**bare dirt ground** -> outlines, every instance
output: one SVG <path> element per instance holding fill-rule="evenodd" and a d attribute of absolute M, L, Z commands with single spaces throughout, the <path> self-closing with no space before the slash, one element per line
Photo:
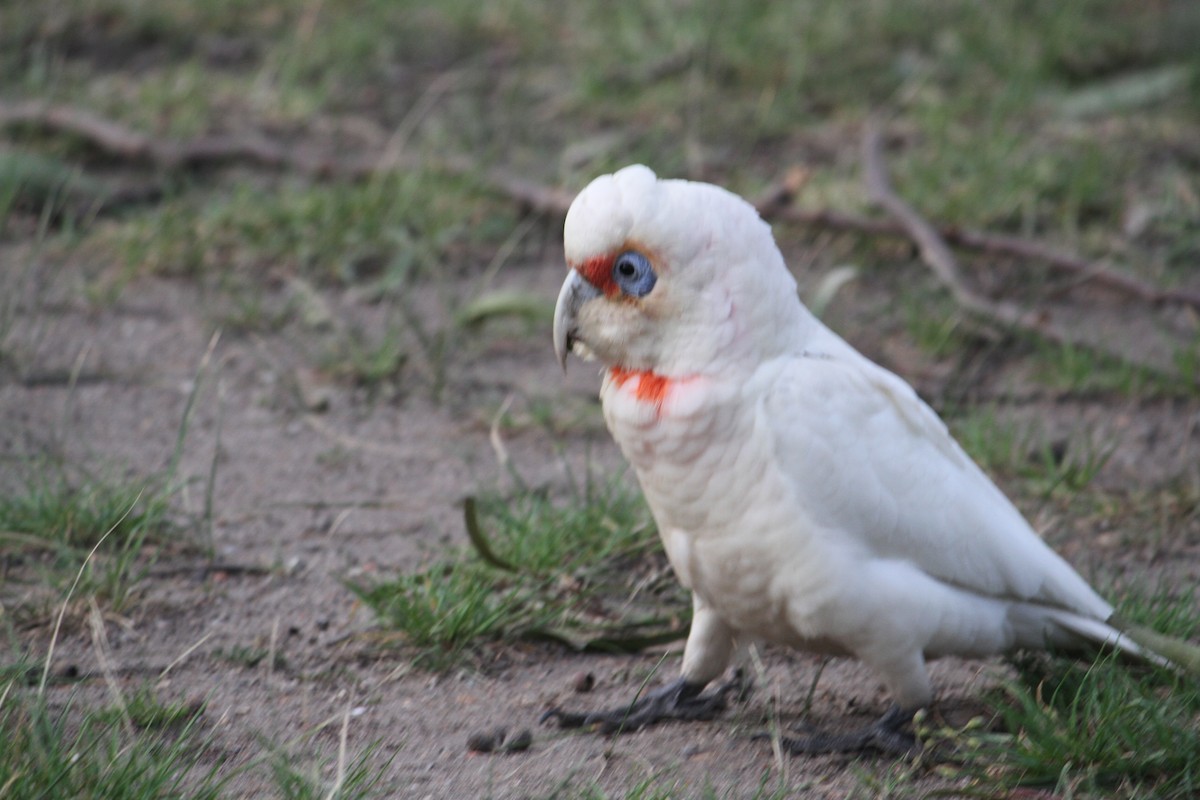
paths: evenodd
<path fill-rule="evenodd" d="M 831 757 L 776 760 L 769 742 L 752 739 L 775 714 L 785 724 L 798 722 L 818 660 L 799 654 L 767 650 L 756 694 L 715 722 L 666 725 L 618 738 L 565 734 L 536 724 L 548 705 L 612 704 L 626 700 L 656 664 L 669 677 L 677 662 L 658 653 L 629 656 L 585 656 L 542 645 L 510 645 L 489 650 L 484 666 L 439 674 L 412 668 L 402 648 L 376 646 L 374 621 L 344 582 L 411 570 L 464 541 L 459 503 L 465 495 L 505 481 L 488 434 L 496 407 L 511 394 L 517 417 L 532 396 L 588 405 L 598 383 L 594 368 L 574 362 L 564 382 L 544 331 L 530 335 L 481 330 L 440 401 L 399 387 L 404 400 L 368 401 L 359 390 L 330 383 L 328 409 L 311 413 L 300 400 L 294 377 L 319 335 L 296 325 L 277 333 L 219 336 L 204 376 L 199 366 L 214 337 L 211 309 L 194 284 L 145 278 L 128 287 L 114 305 L 98 308 L 79 300 L 69 267 L 51 277 L 39 301 L 19 315 L 15 338 L 33 357 L 25 374 L 0 382 L 3 450 L 22 454 L 58 448 L 72 460 L 144 474 L 162 470 L 171 454 L 193 381 L 203 378 L 182 461 L 181 513 L 200 515 L 213 462 L 212 564 L 200 555 L 164 556 L 144 581 L 145 599 L 109 626 L 110 667 L 127 691 L 151 681 L 164 696 L 206 702 L 205 724 L 232 765 L 254 760 L 267 740 L 309 755 L 332 771 L 344 721 L 352 754 L 377 741 L 376 764 L 392 759 L 385 792 L 396 797 L 544 797 L 575 785 L 621 792 L 648 779 L 679 785 L 681 795 L 711 787 L 721 796 L 751 796 L 761 784 L 790 786 L 807 797 L 841 797 L 863 789 L 860 769 L 887 774 L 888 762 Z M 1114 450 L 1101 481 L 1145 487 L 1194 473 L 1200 414 L 1196 401 L 1102 402 L 1087 397 L 1030 401 L 1013 411 L 1071 431 L 1084 418 Z M 1135 549 L 1106 529 L 1103 514 L 1072 520 L 1048 503 L 1025 508 L 1078 566 L 1164 574 L 1193 584 L 1200 573 L 1200 537 L 1195 529 L 1169 541 L 1148 539 Z M 886 700 L 873 677 L 853 662 L 836 661 L 822 674 L 806 723 L 848 725 L 881 712 Z M 867 323 L 887 287 L 850 290 L 835 310 L 833 323 L 870 354 L 937 387 L 937 365 L 871 329 Z M 59 639 L 52 672 L 91 678 L 57 684 L 52 693 L 103 700 L 107 691 L 93 637 L 78 624 Z M 960 725 L 1003 668 L 997 664 L 942 662 L 933 667 L 943 714 Z M 509 457 L 533 484 L 564 481 L 555 440 L 530 425 L 504 434 Z M 620 458 L 598 425 L 566 440 L 566 459 L 599 470 L 620 470 Z M 508 271 L 514 286 L 551 301 L 562 276 L 561 256 L 549 247 L 544 259 Z M 465 741 L 472 732 L 497 726 L 535 731 L 527 753 L 471 755 Z M 328 293 L 324 298 L 337 317 L 369 321 L 373 308 L 348 294 Z M 249 770 L 234 780 L 232 795 L 251 797 L 271 792 L 266 772 Z M 250 666 L 229 654 L 265 648 L 278 656 Z M 581 671 L 595 674 L 597 688 L 586 696 L 571 689 Z M 32 632 L 34 646 L 44 649 L 49 630 Z M 76 371 L 78 381 L 38 379 Z"/>

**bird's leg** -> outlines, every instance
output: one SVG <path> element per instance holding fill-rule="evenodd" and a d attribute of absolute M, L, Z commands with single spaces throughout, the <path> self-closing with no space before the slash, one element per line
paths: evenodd
<path fill-rule="evenodd" d="M 906 729 L 913 717 L 913 712 L 903 710 L 894 704 L 881 718 L 869 726 L 847 733 L 835 734 L 816 732 L 797 738 L 785 737 L 781 739 L 782 747 L 792 754 L 806 755 L 873 750 L 896 756 L 912 755 L 919 751 L 920 747 L 914 735 Z"/>
<path fill-rule="evenodd" d="M 542 723 L 555 718 L 560 728 L 576 728 L 596 725 L 602 733 L 629 732 L 663 720 L 709 720 L 725 709 L 730 694 L 740 697 L 749 689 L 740 669 L 732 678 L 707 694 L 703 693 L 704 684 L 690 683 L 683 677 L 636 698 L 632 703 L 608 710 L 587 712 L 570 712 L 557 708 L 548 709 L 541 717 Z"/>

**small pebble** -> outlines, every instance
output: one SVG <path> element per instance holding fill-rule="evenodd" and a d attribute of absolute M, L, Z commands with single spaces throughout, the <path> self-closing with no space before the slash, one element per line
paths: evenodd
<path fill-rule="evenodd" d="M 531 746 L 533 739 L 531 730 L 527 728 L 523 728 L 510 740 L 506 744 L 504 749 L 508 752 L 519 752 L 527 750 Z"/>
<path fill-rule="evenodd" d="M 498 728 L 491 730 L 474 732 L 467 737 L 467 749 L 472 752 L 487 753 L 493 752 L 501 747 L 507 734 L 504 728 Z"/>
<path fill-rule="evenodd" d="M 576 673 L 572 681 L 572 685 L 575 692 L 580 693 L 586 693 L 591 691 L 595 685 L 595 677 L 593 673 L 580 671 Z"/>

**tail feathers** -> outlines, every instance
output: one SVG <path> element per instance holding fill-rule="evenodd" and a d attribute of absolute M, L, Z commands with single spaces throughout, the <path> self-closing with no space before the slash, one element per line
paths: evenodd
<path fill-rule="evenodd" d="M 1147 652 L 1177 668 L 1194 676 L 1200 676 L 1200 648 L 1183 640 L 1161 634 L 1149 628 L 1132 623 L 1114 614 L 1109 619 L 1107 624 Z"/>
<path fill-rule="evenodd" d="M 1015 604 L 1009 608 L 1008 620 L 1016 634 L 1016 646 L 1074 649 L 1089 643 L 1113 648 L 1158 666 L 1175 669 L 1200 678 L 1200 647 L 1183 640 L 1162 634 L 1113 614 L 1106 621 L 1074 612 L 1032 604 Z"/>
<path fill-rule="evenodd" d="M 1200 676 L 1200 648 L 1183 640 L 1161 634 L 1149 628 L 1132 623 L 1114 614 L 1105 622 L 1071 613 L 1058 611 L 1051 614 L 1052 621 L 1066 631 L 1088 640 L 1116 648 L 1122 651 L 1163 667 L 1175 668 L 1194 676 Z"/>
<path fill-rule="evenodd" d="M 1112 621 L 1116 618 L 1111 616 L 1108 622 L 1093 618 L 1085 617 L 1071 612 L 1054 610 L 1048 613 L 1050 620 L 1066 631 L 1088 641 L 1112 647 L 1124 652 L 1160 666 L 1168 667 L 1174 664 L 1180 667 L 1171 656 L 1130 631 L 1128 626 L 1119 626 Z M 1158 638 L 1172 642 L 1177 641 L 1154 634 Z M 1185 647 L 1191 647 L 1183 643 Z"/>

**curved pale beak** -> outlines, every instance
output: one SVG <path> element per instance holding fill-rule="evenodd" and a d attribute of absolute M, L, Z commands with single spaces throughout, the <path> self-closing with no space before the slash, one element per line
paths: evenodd
<path fill-rule="evenodd" d="M 566 358 L 577 338 L 576 317 L 579 310 L 585 303 L 602 294 L 598 289 L 582 277 L 580 273 L 572 268 L 563 284 L 557 300 L 553 322 L 553 338 L 555 353 L 562 369 L 566 371 Z"/>

